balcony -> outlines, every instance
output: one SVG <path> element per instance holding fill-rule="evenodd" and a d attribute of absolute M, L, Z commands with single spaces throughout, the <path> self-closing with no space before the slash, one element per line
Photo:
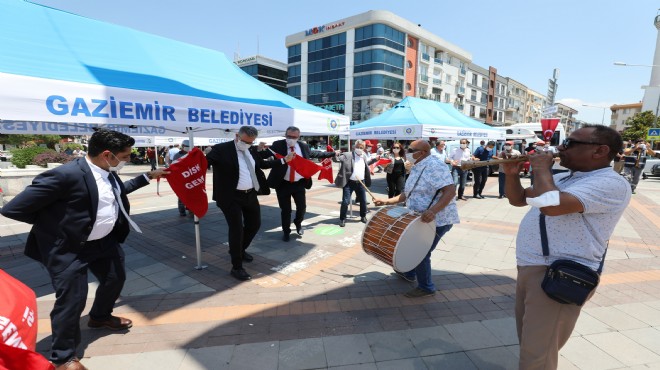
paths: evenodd
<path fill-rule="evenodd" d="M 438 85 L 442 84 L 442 80 L 438 78 L 433 78 L 433 80 L 432 80 L 434 84 Z"/>
<path fill-rule="evenodd" d="M 429 81 L 429 77 L 424 75 L 420 75 L 420 82 L 428 83 Z"/>
<path fill-rule="evenodd" d="M 434 63 L 441 65 L 445 64 L 444 63 L 442 59 L 440 58 L 434 58 Z"/>
<path fill-rule="evenodd" d="M 464 95 L 465 93 L 465 88 L 463 87 L 457 87 L 456 90 L 456 94 L 460 95 Z"/>
<path fill-rule="evenodd" d="M 467 74 L 466 73 L 466 68 L 465 70 L 464 68 L 460 70 L 460 74 L 463 75 Z"/>
<path fill-rule="evenodd" d="M 428 54 L 424 53 L 422 55 L 422 60 L 428 62 L 430 62 L 430 56 Z"/>

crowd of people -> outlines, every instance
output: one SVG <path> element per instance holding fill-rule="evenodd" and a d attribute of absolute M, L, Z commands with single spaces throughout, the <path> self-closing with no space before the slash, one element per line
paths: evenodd
<path fill-rule="evenodd" d="M 444 142 L 413 141 L 407 145 L 394 141 L 387 152 L 382 146 L 359 140 L 347 152 L 314 150 L 300 140 L 300 129 L 292 126 L 287 129 L 285 139 L 274 142 L 270 148 L 256 145 L 258 132 L 254 127 L 242 126 L 233 140 L 212 146 L 205 156 L 213 171 L 213 199 L 224 215 L 227 223 L 232 276 L 242 282 L 252 278 L 243 265 L 256 259 L 247 250 L 261 226 L 261 212 L 258 195 L 266 195 L 275 190 L 281 211 L 282 241 L 290 241 L 292 221 L 297 234 L 302 237 L 306 205 L 306 190 L 311 187 L 311 179 L 302 176 L 290 166 L 295 158 L 331 158 L 340 164 L 333 184 L 343 191 L 338 225 L 344 227 L 347 210 L 354 192 L 360 205 L 360 221 L 368 224 L 366 192 L 371 185 L 372 164 L 383 158 L 391 159 L 383 168 L 388 186 L 388 198 L 372 198 L 376 206 L 405 204 L 405 208 L 418 214 L 421 222 L 433 224 L 435 237 L 428 241 L 428 251 L 419 264 L 409 271 L 394 271 L 401 278 L 417 285 L 404 296 L 411 298 L 430 297 L 437 293 L 431 272 L 431 255 L 439 241 L 460 221 L 457 200 L 465 200 L 466 172 L 460 165 L 465 160 L 480 161 L 519 156 L 512 142 L 506 142 L 501 152 L 494 153 L 495 142 L 484 142 L 472 152 L 466 139 L 449 153 Z M 520 175 L 526 165 L 522 161 L 502 163 L 499 169 L 499 199 L 506 197 L 513 207 L 531 206 L 521 223 L 516 242 L 518 273 L 516 293 L 516 323 L 520 345 L 520 369 L 557 368 L 558 350 L 568 341 L 582 306 L 562 304 L 550 298 L 540 286 L 549 265 L 556 260 L 568 259 L 599 272 L 602 267 L 608 240 L 630 199 L 634 186 L 609 168 L 616 157 L 628 163 L 628 157 L 636 157 L 630 172 L 634 178 L 648 148 L 641 140 L 625 150 L 620 134 L 608 127 L 588 125 L 575 131 L 554 149 L 540 143 L 526 152 L 535 183 L 527 188 L 522 185 Z M 149 180 L 169 175 L 167 168 L 154 166 L 156 151 L 150 148 L 144 154 L 151 164 L 151 171 L 124 182 L 116 174 L 130 158 L 134 139 L 121 133 L 103 129 L 92 134 L 87 155 L 37 176 L 32 184 L 2 208 L 0 213 L 6 217 L 34 225 L 27 239 L 25 254 L 46 266 L 58 295 L 51 316 L 52 342 L 50 360 L 59 369 L 86 369 L 78 360 L 76 349 L 80 343 L 80 316 L 86 304 L 88 270 L 95 275 L 100 283 L 86 324 L 92 328 L 126 330 L 132 326 L 131 320 L 111 315 L 126 278 L 122 247 L 130 228 L 141 231 L 131 219 L 127 194 L 149 184 Z M 488 173 L 477 171 L 474 175 L 473 198 L 482 199 Z M 185 155 L 189 149 L 187 141 L 161 152 L 172 162 Z M 553 173 L 554 151 L 567 172 Z M 296 215 L 291 220 L 291 198 L 296 205 Z M 268 179 L 262 169 L 270 169 Z M 547 243 L 550 249 L 549 256 L 544 250 Z M 185 216 L 185 207 L 178 210 Z"/>

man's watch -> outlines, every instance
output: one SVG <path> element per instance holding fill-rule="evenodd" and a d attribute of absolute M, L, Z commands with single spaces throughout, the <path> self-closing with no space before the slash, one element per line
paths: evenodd
<path fill-rule="evenodd" d="M 154 179 L 154 177 L 151 171 L 150 171 L 146 173 L 146 175 L 150 180 L 153 179 Z"/>

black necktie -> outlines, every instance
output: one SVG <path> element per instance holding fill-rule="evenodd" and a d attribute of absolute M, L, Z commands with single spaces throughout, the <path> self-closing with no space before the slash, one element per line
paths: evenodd
<path fill-rule="evenodd" d="M 119 187 L 114 177 L 113 173 L 110 173 L 108 177 L 109 181 L 110 181 L 113 192 L 115 199 L 119 206 L 121 211 L 126 218 L 129 223 L 134 230 L 140 233 L 142 233 L 140 229 L 134 221 L 130 217 L 124 207 L 123 203 L 121 199 Z"/>

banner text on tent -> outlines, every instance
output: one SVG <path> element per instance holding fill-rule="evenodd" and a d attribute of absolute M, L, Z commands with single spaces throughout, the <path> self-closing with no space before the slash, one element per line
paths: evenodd
<path fill-rule="evenodd" d="M 77 97 L 71 102 L 61 95 L 51 95 L 46 100 L 46 106 L 49 112 L 55 115 L 62 116 L 70 115 L 74 117 L 79 116 L 134 120 L 163 121 L 176 121 L 175 114 L 176 108 L 172 106 L 162 105 L 157 101 L 153 103 L 143 103 L 127 101 L 117 101 L 112 96 L 108 99 L 88 99 Z M 221 110 L 197 108 L 187 108 L 188 122 L 213 123 L 237 125 L 262 126 L 273 126 L 273 113 L 262 114 L 238 110 Z"/>

